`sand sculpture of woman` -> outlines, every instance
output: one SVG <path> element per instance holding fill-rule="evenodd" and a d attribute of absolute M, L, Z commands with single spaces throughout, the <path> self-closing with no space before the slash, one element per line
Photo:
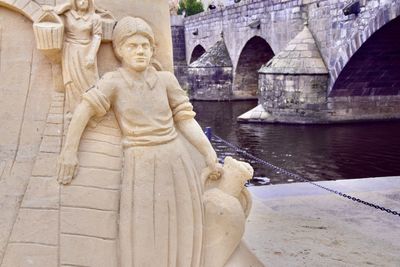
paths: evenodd
<path fill-rule="evenodd" d="M 191 157 L 178 136 L 178 131 L 204 155 L 207 165 L 214 171 L 217 167 L 217 156 L 211 145 L 194 118 L 195 114 L 187 96 L 180 87 L 174 75 L 168 72 L 157 72 L 150 64 L 154 48 L 154 33 L 146 22 L 138 18 L 127 17 L 119 21 L 114 31 L 113 42 L 117 56 L 122 59 L 122 67 L 116 71 L 105 74 L 95 87 L 83 95 L 83 99 L 74 112 L 63 151 L 60 157 L 59 181 L 64 184 L 71 182 L 78 165 L 77 154 L 80 138 L 91 116 L 102 116 L 112 107 L 115 113 L 123 135 L 122 143 L 124 150 L 124 166 L 121 190 L 119 231 L 120 235 L 120 262 L 122 267 L 143 266 L 201 266 L 203 209 L 202 202 L 202 189 L 200 179 Z"/>
<path fill-rule="evenodd" d="M 45 6 L 43 9 L 49 11 L 54 10 L 62 19 L 65 31 L 64 36 L 64 42 L 62 54 L 62 74 L 64 85 L 68 111 L 72 113 L 76 106 L 80 103 L 82 94 L 95 84 L 99 79 L 96 56 L 100 46 L 102 34 L 102 27 L 100 15 L 95 13 L 96 10 L 94 0 L 71 0 L 70 3 L 54 7 Z"/>
<path fill-rule="evenodd" d="M 91 117 L 102 117 L 112 108 L 121 130 L 124 159 L 120 201 L 119 231 L 119 267 L 185 267 L 262 266 L 259 262 L 239 245 L 245 222 L 244 210 L 235 198 L 239 196 L 243 186 L 243 181 L 234 176 L 241 176 L 244 168 L 246 180 L 252 175 L 251 167 L 231 161 L 225 172 L 232 173 L 231 177 L 223 177 L 218 190 L 204 192 L 204 183 L 208 177 L 219 178 L 223 172 L 217 161 L 217 156 L 210 143 L 195 119 L 192 105 L 173 74 L 163 71 L 157 71 L 151 64 L 155 41 L 152 29 L 145 21 L 139 18 L 127 17 L 119 21 L 114 29 L 113 38 L 114 51 L 122 63 L 122 67 L 115 71 L 105 74 L 96 85 L 82 96 L 82 101 L 77 107 L 71 120 L 64 147 L 59 158 L 58 181 L 65 185 L 69 184 L 77 173 L 78 161 L 77 153 L 82 134 Z M 203 156 L 208 168 L 200 175 L 197 164 L 189 153 L 185 139 L 193 145 Z M 234 178 L 233 185 L 226 178 Z"/>

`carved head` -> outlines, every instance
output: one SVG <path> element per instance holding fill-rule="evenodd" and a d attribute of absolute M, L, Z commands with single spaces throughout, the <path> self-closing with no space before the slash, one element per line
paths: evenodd
<path fill-rule="evenodd" d="M 142 19 L 131 17 L 125 17 L 118 22 L 113 33 L 113 45 L 116 56 L 125 64 L 137 71 L 143 71 L 149 66 L 154 50 L 154 34 L 152 29 L 149 24 Z"/>
<path fill-rule="evenodd" d="M 94 0 L 71 0 L 71 4 L 73 9 L 76 10 L 86 11 L 90 13 L 94 13 L 95 11 L 95 7 Z"/>
<path fill-rule="evenodd" d="M 233 196 L 238 197 L 243 189 L 246 181 L 252 178 L 254 171 L 250 164 L 245 162 L 236 160 L 229 156 L 227 156 L 224 160 L 223 172 L 223 176 L 221 181 L 218 187 L 223 191 Z"/>

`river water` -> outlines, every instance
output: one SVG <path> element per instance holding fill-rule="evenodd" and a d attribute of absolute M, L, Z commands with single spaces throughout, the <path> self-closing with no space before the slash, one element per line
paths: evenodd
<path fill-rule="evenodd" d="M 202 127 L 210 126 L 215 134 L 244 149 L 250 153 L 273 164 L 315 181 L 388 176 L 400 176 L 400 121 L 357 123 L 351 124 L 317 125 L 251 124 L 236 123 L 236 117 L 256 106 L 257 101 L 217 102 L 194 101 L 193 105 L 197 114 L 196 118 Z M 255 170 L 255 176 L 269 178 L 272 184 L 295 182 L 288 176 L 269 169 L 261 165 L 235 154 L 233 150 L 219 144 L 213 143 L 220 158 L 230 155 L 251 162 Z"/>

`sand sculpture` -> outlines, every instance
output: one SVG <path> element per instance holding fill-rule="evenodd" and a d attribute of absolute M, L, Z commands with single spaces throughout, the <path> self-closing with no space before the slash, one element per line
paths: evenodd
<path fill-rule="evenodd" d="M 209 172 L 206 176 L 213 176 L 217 181 L 219 172 L 216 153 L 194 118 L 195 114 L 186 94 L 180 87 L 175 77 L 169 72 L 158 71 L 150 64 L 154 48 L 155 38 L 151 28 L 143 19 L 127 17 L 119 21 L 114 29 L 113 44 L 115 52 L 122 61 L 122 67 L 116 71 L 105 74 L 96 86 L 83 95 L 83 100 L 74 113 L 67 135 L 65 145 L 59 160 L 59 182 L 65 185 L 70 184 L 77 171 L 79 163 L 77 154 L 81 136 L 90 118 L 104 116 L 112 108 L 122 132 L 123 156 L 124 160 L 121 190 L 119 228 L 119 253 L 121 266 L 224 266 L 238 246 L 244 230 L 245 215 L 238 199 L 243 189 L 244 182 L 252 177 L 251 167 L 228 158 L 225 165 L 226 175 L 220 182 L 219 189 L 210 189 L 205 196 L 207 210 L 203 206 L 203 187 L 200 177 L 192 158 L 181 139 L 184 138 L 200 152 L 204 158 Z M 178 131 L 182 136 L 178 138 Z"/>
<path fill-rule="evenodd" d="M 112 15 L 95 7 L 93 1 L 81 0 L 67 5 L 45 10 L 44 14 L 37 22 L 46 24 L 35 28 L 37 44 L 53 62 L 62 62 L 62 72 L 52 72 L 62 77 L 65 92 L 57 93 L 53 96 L 50 113 L 54 111 L 58 122 L 50 118 L 51 126 L 60 125 L 66 134 L 62 151 L 57 158 L 57 171 L 54 160 L 45 157 L 47 165 L 43 173 L 35 165 L 28 187 L 28 197 L 24 197 L 21 207 L 32 212 L 47 211 L 51 205 L 45 225 L 29 224 L 24 215 L 19 214 L 0 266 L 107 266 L 136 267 L 147 266 L 179 266 L 230 267 L 263 266 L 241 240 L 244 230 L 245 221 L 251 207 L 251 198 L 243 183 L 252 177 L 251 165 L 229 158 L 225 159 L 224 167 L 218 164 L 216 154 L 208 140 L 195 120 L 192 106 L 172 73 L 162 70 L 162 65 L 154 57 L 154 52 L 160 46 L 150 24 L 141 18 L 127 17 L 119 20 L 112 34 L 114 52 L 121 61 L 121 67 L 98 78 L 96 58 L 101 39 L 108 41 L 104 34 Z M 32 188 L 37 176 L 49 177 L 46 188 L 39 188 L 39 195 Z M 104 21 L 100 13 L 107 14 L 109 21 Z M 66 120 L 67 113 L 73 113 L 71 121 Z M 80 37 L 78 44 L 72 37 Z M 48 32 L 48 25 L 54 28 Z M 60 44 L 60 34 L 64 36 Z"/>
<path fill-rule="evenodd" d="M 67 112 L 72 113 L 78 103 L 80 103 L 82 94 L 97 83 L 99 77 L 97 63 L 97 55 L 102 39 L 106 41 L 111 40 L 112 30 L 115 23 L 113 17 L 109 12 L 96 8 L 94 0 L 72 0 L 68 3 L 54 7 L 48 6 L 44 6 L 44 10 L 48 12 L 33 26 L 38 40 L 38 48 L 48 51 L 61 50 L 61 55 L 52 54 L 53 59 L 61 58 L 62 68 L 62 78 L 67 104 Z M 48 40 L 55 40 L 51 42 Z"/>

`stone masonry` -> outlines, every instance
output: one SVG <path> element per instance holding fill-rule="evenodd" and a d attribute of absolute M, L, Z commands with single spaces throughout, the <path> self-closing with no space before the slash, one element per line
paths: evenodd
<path fill-rule="evenodd" d="M 171 28 L 173 47 L 174 73 L 183 89 L 186 91 L 188 90 L 187 71 L 186 53 L 185 40 L 184 27 L 183 22 L 183 18 L 179 16 L 171 16 Z"/>
<path fill-rule="evenodd" d="M 282 50 L 286 45 L 303 27 L 303 21 L 305 14 L 300 6 L 302 1 L 298 0 L 272 1 L 253 0 L 251 1 L 242 1 L 239 3 L 222 9 L 218 9 L 205 12 L 185 18 L 186 60 L 189 62 L 194 48 L 199 44 L 203 46 L 206 51 L 217 42 L 222 34 L 226 44 L 235 71 L 236 70 L 242 50 L 250 39 L 256 36 L 263 38 L 270 46 L 275 54 Z M 259 27 L 256 25 L 259 21 Z"/>
<path fill-rule="evenodd" d="M 398 75 L 400 67 L 400 16 L 386 25 L 368 39 L 360 49 L 354 54 L 352 58 L 344 68 L 335 83 L 331 91 L 330 96 L 363 96 L 386 95 L 398 95 L 400 91 L 400 76 Z"/>
<path fill-rule="evenodd" d="M 188 69 L 189 79 L 190 97 L 195 100 L 231 100 L 232 96 L 232 81 L 233 77 L 232 72 L 232 64 L 228 53 L 224 41 L 220 40 L 197 60 L 190 64 Z"/>
<path fill-rule="evenodd" d="M 256 111 L 250 111 L 239 117 L 240 120 L 249 120 L 254 121 L 261 120 L 272 122 L 311 122 L 324 120 L 326 116 L 326 88 L 328 80 L 328 72 L 313 38 L 307 26 L 305 26 L 303 30 L 290 42 L 286 48 L 266 64 L 259 71 L 259 76 L 260 90 L 259 103 L 266 114 L 262 117 L 257 117 L 260 108 L 256 108 Z"/>
<path fill-rule="evenodd" d="M 361 12 L 357 16 L 353 14 L 348 16 L 344 15 L 342 10 L 348 2 L 341 0 L 276 0 L 272 1 L 258 0 L 247 0 L 225 8 L 208 11 L 185 18 L 186 58 L 188 63 L 194 48 L 199 44 L 207 50 L 218 41 L 222 32 L 235 71 L 242 51 L 247 42 L 256 35 L 262 38 L 271 46 L 274 54 L 278 54 L 303 28 L 303 23 L 307 21 L 310 30 L 314 37 L 323 59 L 330 73 L 331 80 L 329 89 L 331 88 L 343 68 L 352 56 L 371 35 L 387 23 L 400 15 L 400 2 L 393 0 L 360 0 Z M 256 25 L 259 20 L 259 27 L 253 27 L 252 23 Z"/>
<path fill-rule="evenodd" d="M 256 36 L 249 40 L 245 47 L 244 47 L 237 66 L 236 71 L 234 78 L 232 92 L 233 90 L 234 99 L 257 99 L 258 91 L 258 71 L 263 64 L 271 59 L 274 55 L 274 54 L 270 46 L 260 37 Z"/>
<path fill-rule="evenodd" d="M 360 13 L 345 15 L 343 10 L 350 1 L 338 0 L 275 0 L 271 1 L 259 0 L 247 0 L 225 8 L 208 11 L 185 19 L 186 57 L 188 63 L 191 59 L 193 51 L 196 46 L 203 46 L 206 51 L 216 43 L 222 34 L 229 54 L 232 61 L 234 89 L 241 65 L 240 59 L 248 42 L 255 37 L 262 38 L 271 48 L 274 54 L 279 54 L 288 44 L 303 28 L 306 22 L 328 71 L 329 75 L 325 90 L 327 112 L 326 118 L 318 122 L 362 120 L 366 119 L 399 118 L 400 114 L 398 103 L 400 97 L 398 79 L 399 74 L 395 72 L 397 61 L 397 54 L 393 54 L 398 48 L 397 40 L 399 26 L 395 20 L 400 14 L 400 2 L 395 0 L 360 0 Z M 378 77 L 373 81 L 365 81 L 366 77 Z M 367 66 L 367 61 L 377 65 Z M 249 77 L 255 73 L 248 72 Z M 258 94 L 261 88 L 259 83 L 258 88 Z M 372 41 L 379 38 L 380 42 Z M 361 69 L 357 73 L 354 69 Z M 388 48 L 389 42 L 392 48 Z"/>

